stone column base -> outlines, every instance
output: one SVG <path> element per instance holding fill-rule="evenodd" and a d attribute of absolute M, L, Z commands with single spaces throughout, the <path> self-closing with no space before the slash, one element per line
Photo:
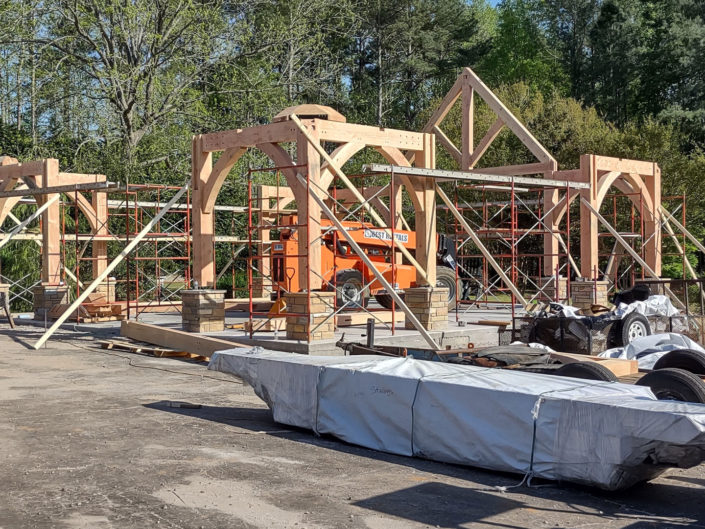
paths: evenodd
<path fill-rule="evenodd" d="M 578 280 L 571 282 L 571 293 L 572 305 L 578 308 L 589 309 L 594 304 L 609 306 L 608 294 L 609 282 L 600 280 L 596 281 L 588 280 Z"/>
<path fill-rule="evenodd" d="M 556 292 L 556 276 L 541 277 L 541 292 L 538 299 L 541 301 L 548 301 L 563 300 L 567 299 L 568 278 L 560 276 L 558 280 L 558 292 Z"/>
<path fill-rule="evenodd" d="M 189 332 L 215 332 L 224 330 L 225 308 L 225 290 L 210 290 L 201 289 L 197 290 L 181 290 L 182 304 L 182 330 Z"/>
<path fill-rule="evenodd" d="M 96 287 L 95 292 L 104 295 L 106 298 L 106 302 L 110 303 L 115 302 L 116 298 L 115 291 L 115 282 L 114 277 L 113 279 L 100 284 Z"/>
<path fill-rule="evenodd" d="M 419 287 L 405 289 L 405 294 L 404 301 L 414 315 L 428 331 L 435 331 L 447 329 L 448 324 L 448 298 L 449 292 L 447 288 L 435 287 Z M 407 317 L 405 324 L 405 329 L 416 329 Z"/>
<path fill-rule="evenodd" d="M 308 305 L 308 292 L 285 293 L 284 298 L 286 305 L 286 339 L 306 341 L 329 340 L 334 339 L 334 317 L 326 318 L 333 313 L 335 292 L 328 292 L 316 291 L 310 293 L 310 312 Z"/>
<path fill-rule="evenodd" d="M 34 319 L 43 321 L 54 306 L 68 303 L 68 286 L 62 285 L 54 285 L 42 284 L 32 288 L 33 296 L 33 303 Z"/>

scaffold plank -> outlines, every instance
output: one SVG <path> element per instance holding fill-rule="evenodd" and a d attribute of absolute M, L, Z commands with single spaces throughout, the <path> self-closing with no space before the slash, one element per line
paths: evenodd
<path fill-rule="evenodd" d="M 587 183 L 528 177 L 487 174 L 479 172 L 459 171 L 398 166 L 396 165 L 372 163 L 363 165 L 363 170 L 372 173 L 391 173 L 434 178 L 440 180 L 462 180 L 482 182 L 505 183 L 510 183 L 539 187 L 554 187 L 563 188 L 568 187 L 576 189 L 585 189 L 589 188 L 589 184 Z"/>

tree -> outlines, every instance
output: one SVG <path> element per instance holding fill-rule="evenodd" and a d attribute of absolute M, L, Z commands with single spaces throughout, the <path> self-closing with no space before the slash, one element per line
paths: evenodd
<path fill-rule="evenodd" d="M 203 93 L 210 89 L 201 82 L 205 73 L 225 57 L 221 46 L 228 35 L 219 0 L 194 1 L 190 0 L 133 0 L 127 3 L 116 0 L 69 0 L 52 3 L 50 21 L 46 37 L 37 40 L 62 54 L 71 68 L 90 82 L 90 88 L 82 97 L 111 110 L 129 159 L 142 138 L 156 127 L 178 115 L 198 112 L 198 105 Z"/>

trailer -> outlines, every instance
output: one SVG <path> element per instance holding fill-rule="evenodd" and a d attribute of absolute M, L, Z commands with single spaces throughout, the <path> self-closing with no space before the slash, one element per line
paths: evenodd
<path fill-rule="evenodd" d="M 488 347 L 477 350 L 473 348 L 436 350 L 412 347 L 366 344 L 339 341 L 336 345 L 341 348 L 349 355 L 378 355 L 392 357 L 410 357 L 420 360 L 520 371 L 583 379 L 632 384 L 649 387 L 658 399 L 700 403 L 705 403 L 705 355 L 698 355 L 693 351 L 672 351 L 661 358 L 652 371 L 639 370 L 636 360 L 605 358 L 574 353 L 554 352 L 547 349 L 532 347 L 526 344 L 517 344 Z"/>

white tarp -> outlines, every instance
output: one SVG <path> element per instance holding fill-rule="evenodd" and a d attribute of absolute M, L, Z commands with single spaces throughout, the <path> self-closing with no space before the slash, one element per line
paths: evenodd
<path fill-rule="evenodd" d="M 369 357 L 317 357 L 242 349 L 215 353 L 208 368 L 235 374 L 247 381 L 272 409 L 276 421 L 310 429 L 322 434 L 330 434 L 348 442 L 392 453 L 511 472 L 529 473 L 538 477 L 582 483 L 613 490 L 656 476 L 668 466 L 692 466 L 705 459 L 705 405 L 658 401 L 647 387 L 401 358 Z"/>
<path fill-rule="evenodd" d="M 705 349 L 696 342 L 684 335 L 675 333 L 661 333 L 634 339 L 631 343 L 624 347 L 620 347 L 609 349 L 599 354 L 598 357 L 608 358 L 636 359 L 640 369 L 646 369 L 651 370 L 659 358 L 672 351 L 677 350 L 688 349 L 702 352 L 705 357 Z"/>
<path fill-rule="evenodd" d="M 664 316 L 669 317 L 677 315 L 681 312 L 674 307 L 670 299 L 664 295 L 651 295 L 646 301 L 636 301 L 629 304 L 624 303 L 620 303 L 615 312 L 623 318 L 628 314 L 632 312 L 636 312 L 645 316 Z"/>

